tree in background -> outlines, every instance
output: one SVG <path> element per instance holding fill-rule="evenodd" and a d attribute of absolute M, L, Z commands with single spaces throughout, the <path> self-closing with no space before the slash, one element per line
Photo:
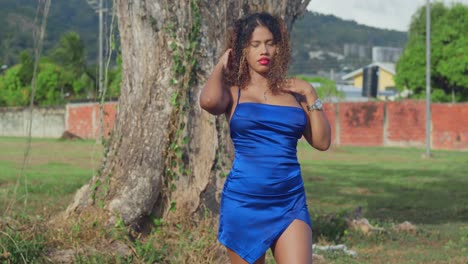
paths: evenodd
<path fill-rule="evenodd" d="M 22 85 L 19 73 L 21 69 L 21 64 L 12 67 L 5 71 L 4 75 L 0 77 L 0 106 L 20 106 L 27 105 L 29 96 L 29 90 Z"/>
<path fill-rule="evenodd" d="M 313 77 L 299 76 L 295 76 L 310 83 L 314 86 L 314 84 L 319 84 L 319 86 L 315 87 L 317 92 L 318 97 L 322 99 L 324 101 L 331 101 L 334 99 L 343 99 L 345 96 L 343 92 L 337 90 L 336 83 L 332 80 L 322 77 Z"/>
<path fill-rule="evenodd" d="M 29 66 L 27 64 L 28 62 L 25 53 L 21 53 L 25 56 L 21 59 L 26 59 L 26 64 L 18 64 L 8 69 L 3 76 L 0 76 L 0 106 L 27 106 L 29 103 L 31 79 L 30 72 L 26 70 Z M 34 104 L 38 106 L 51 106 L 65 104 L 62 87 L 62 82 L 65 72 L 63 68 L 51 62 L 44 58 L 40 63 L 37 78 L 37 83 L 36 92 L 34 100 Z"/>
<path fill-rule="evenodd" d="M 23 86 L 30 85 L 32 80 L 33 74 L 34 63 L 29 51 L 25 50 L 20 53 L 20 65 L 21 63 L 20 69 L 18 73 L 21 83 Z"/>
<path fill-rule="evenodd" d="M 41 61 L 39 67 L 39 71 L 37 75 L 37 83 L 35 96 L 34 100 L 36 105 L 43 106 L 48 106 L 59 105 L 64 104 L 65 100 L 64 99 L 63 81 L 62 81 L 67 74 L 65 70 L 61 67 L 53 63 L 45 61 Z"/>
<path fill-rule="evenodd" d="M 460 4 L 455 4 L 451 7 L 447 7 L 442 3 L 434 3 L 431 8 L 431 85 L 432 89 L 431 96 L 433 101 L 442 102 L 453 102 L 468 101 L 468 58 L 468 6 Z M 409 40 L 399 61 L 397 64 L 395 80 L 397 86 L 400 90 L 407 89 L 412 90 L 414 98 L 424 98 L 426 87 L 425 81 L 426 71 L 426 7 L 421 7 L 415 14 L 412 19 L 409 32 Z"/>
<path fill-rule="evenodd" d="M 441 18 L 441 23 L 436 24 L 438 27 L 434 29 L 441 33 L 434 35 L 434 42 L 439 43 L 442 49 L 438 50 L 434 50 L 435 56 L 440 57 L 436 69 L 437 72 L 446 79 L 448 85 L 442 87 L 445 93 L 454 92 L 458 100 L 468 101 L 468 16 L 468 6 L 460 4 L 456 4 Z"/>
<path fill-rule="evenodd" d="M 67 32 L 61 37 L 57 46 L 50 54 L 52 61 L 61 66 L 64 70 L 61 82 L 63 94 L 70 94 L 74 98 L 89 98 L 93 96 L 94 85 L 92 76 L 87 69 L 85 48 L 78 33 L 71 31 Z"/>
<path fill-rule="evenodd" d="M 75 32 L 68 32 L 61 37 L 54 50 L 50 52 L 49 57 L 43 57 L 39 64 L 37 80 L 37 88 L 34 101 L 36 106 L 43 106 L 62 105 L 71 100 L 80 99 L 92 99 L 96 98 L 96 91 L 95 87 L 97 66 L 95 65 L 88 66 L 86 62 L 85 49 L 79 35 Z M 14 65 L 1 73 L 0 78 L 0 106 L 25 106 L 29 103 L 30 90 L 33 68 L 33 60 L 30 54 L 29 50 L 23 50 L 20 54 L 19 58 L 20 64 Z M 114 69 L 110 70 L 108 80 L 109 88 L 108 97 L 116 98 L 120 95 L 121 72 L 122 68 L 121 58 L 120 54 L 117 58 L 117 65 Z"/>
<path fill-rule="evenodd" d="M 28 104 L 29 100 L 30 91 L 29 87 L 31 83 L 33 70 L 33 61 L 29 51 L 24 49 L 20 54 L 19 59 L 21 63 L 13 66 L 5 70 L 4 74 L 0 76 L 0 106 L 24 106 Z"/>

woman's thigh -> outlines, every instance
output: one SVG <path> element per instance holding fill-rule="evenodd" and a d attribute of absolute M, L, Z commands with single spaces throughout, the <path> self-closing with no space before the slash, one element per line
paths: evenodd
<path fill-rule="evenodd" d="M 228 255 L 230 259 L 231 264 L 249 264 L 239 256 L 233 251 L 228 248 L 227 250 L 228 254 Z M 265 262 L 265 255 L 264 255 L 258 259 L 255 263 L 256 264 L 264 264 Z"/>
<path fill-rule="evenodd" d="M 309 225 L 302 221 L 297 219 L 292 222 L 279 238 L 276 242 L 272 248 L 273 253 L 277 264 L 305 264 L 312 263 L 312 232 Z"/>

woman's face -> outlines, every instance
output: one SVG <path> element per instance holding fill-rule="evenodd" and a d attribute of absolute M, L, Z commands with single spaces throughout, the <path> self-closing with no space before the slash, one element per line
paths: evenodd
<path fill-rule="evenodd" d="M 262 74 L 267 73 L 270 67 L 277 50 L 277 46 L 274 40 L 273 35 L 267 27 L 261 26 L 257 26 L 252 33 L 251 38 L 246 49 L 246 57 L 250 70 L 252 70 Z"/>

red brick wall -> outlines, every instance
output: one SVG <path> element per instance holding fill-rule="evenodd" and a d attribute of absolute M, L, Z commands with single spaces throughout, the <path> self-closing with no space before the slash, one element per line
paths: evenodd
<path fill-rule="evenodd" d="M 79 103 L 77 104 L 67 104 L 66 123 L 66 130 L 80 137 L 85 138 L 97 138 L 99 131 L 99 103 Z M 117 103 L 115 102 L 105 103 L 103 110 L 104 110 L 103 121 L 104 121 L 103 130 L 103 135 L 107 138 L 111 131 L 115 121 L 117 110 Z"/>
<path fill-rule="evenodd" d="M 343 145 L 368 146 L 376 146 L 383 145 L 384 125 L 384 103 L 366 102 L 364 103 L 339 103 L 340 144 Z"/>
<path fill-rule="evenodd" d="M 324 110 L 329 120 L 332 130 L 332 144 L 341 145 L 368 146 L 415 146 L 424 147 L 426 138 L 426 124 L 425 101 L 418 101 L 408 100 L 399 102 L 366 102 L 352 103 L 348 102 L 335 104 L 328 103 L 324 105 Z M 432 147 L 436 149 L 449 149 L 468 150 L 468 103 L 460 104 L 432 104 Z M 98 134 L 99 103 L 84 103 L 67 105 L 66 124 L 66 130 L 84 138 L 96 138 Z M 114 123 L 117 112 L 117 102 L 104 104 L 104 135 L 108 136 Z"/>
<path fill-rule="evenodd" d="M 421 146 L 425 146 L 426 128 L 426 122 L 425 103 L 418 101 L 409 101 L 395 102 L 388 102 L 386 105 L 386 122 L 387 120 L 386 129 L 385 145 Z"/>
<path fill-rule="evenodd" d="M 324 111 L 329 121 L 331 127 L 332 137 L 332 144 L 339 144 L 339 137 L 337 141 L 337 134 L 335 123 L 337 121 L 336 116 L 336 111 L 337 109 L 335 104 L 324 104 Z"/>
<path fill-rule="evenodd" d="M 432 147 L 439 149 L 468 149 L 468 104 L 464 103 L 465 104 L 432 104 L 431 110 L 432 118 L 432 127 L 433 131 L 432 136 Z"/>

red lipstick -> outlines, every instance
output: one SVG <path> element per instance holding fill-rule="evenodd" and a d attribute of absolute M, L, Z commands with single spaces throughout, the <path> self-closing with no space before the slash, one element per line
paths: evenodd
<path fill-rule="evenodd" d="M 270 59 L 265 57 L 263 57 L 259 59 L 258 62 L 262 65 L 268 65 L 270 63 Z"/>

